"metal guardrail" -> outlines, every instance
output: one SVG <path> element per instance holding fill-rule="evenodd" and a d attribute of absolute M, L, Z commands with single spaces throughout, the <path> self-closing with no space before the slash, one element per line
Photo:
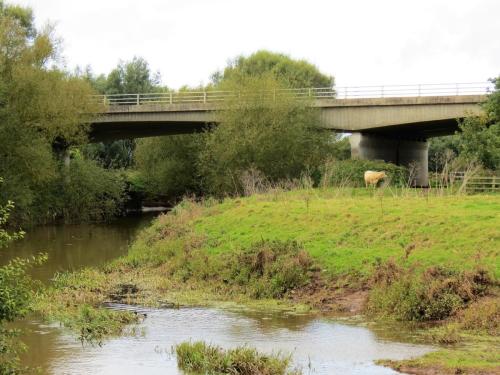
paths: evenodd
<path fill-rule="evenodd" d="M 150 93 L 124 94 L 99 95 L 93 96 L 94 99 L 108 105 L 131 105 L 154 104 L 203 103 L 214 103 L 239 97 L 244 98 L 275 98 L 281 95 L 288 95 L 294 98 L 333 99 L 376 98 L 407 97 L 438 96 L 481 95 L 488 94 L 494 91 L 494 85 L 490 82 L 477 82 L 473 83 L 427 84 L 403 85 L 336 87 L 287 89 L 249 93 L 245 93 L 233 91 L 218 91 L 214 90 L 198 91 L 173 91 Z"/>

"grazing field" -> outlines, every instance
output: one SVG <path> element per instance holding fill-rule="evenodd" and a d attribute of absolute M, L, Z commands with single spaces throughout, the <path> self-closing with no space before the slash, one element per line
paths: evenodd
<path fill-rule="evenodd" d="M 192 221 L 197 232 L 206 237 L 207 251 L 215 253 L 228 251 L 247 246 L 261 239 L 295 240 L 303 244 L 307 251 L 332 274 L 337 275 L 352 273 L 367 275 L 371 272 L 373 263 L 393 257 L 403 263 L 423 268 L 434 265 L 447 266 L 458 269 L 469 269 L 479 264 L 486 266 L 496 277 L 500 277 L 500 262 L 498 258 L 500 250 L 500 195 L 450 196 L 366 196 L 362 190 L 340 195 L 338 191 L 305 190 L 274 195 L 254 196 L 249 198 L 230 200 L 206 210 L 206 214 Z"/>

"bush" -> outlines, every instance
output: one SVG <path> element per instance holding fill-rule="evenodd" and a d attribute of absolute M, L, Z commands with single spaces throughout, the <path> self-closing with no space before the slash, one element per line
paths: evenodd
<path fill-rule="evenodd" d="M 87 343 L 101 345 L 104 338 L 111 335 L 115 335 L 119 334 L 123 331 L 123 327 L 128 324 L 138 322 L 138 316 L 129 311 L 115 311 L 102 308 L 95 308 L 89 305 L 85 305 L 80 306 L 75 316 L 61 322 L 67 327 L 79 332 L 79 339 L 82 344 Z"/>
<path fill-rule="evenodd" d="M 312 260 L 306 251 L 295 241 L 269 241 L 263 240 L 254 244 L 248 248 L 235 255 L 231 255 L 228 260 L 228 273 L 227 280 L 230 284 L 234 284 L 245 288 L 247 292 L 255 298 L 279 298 L 284 296 L 289 291 L 304 286 L 309 282 L 310 278 L 309 270 L 312 264 Z"/>
<path fill-rule="evenodd" d="M 19 337 L 20 331 L 5 327 L 5 322 L 11 322 L 17 318 L 25 316 L 29 312 L 34 292 L 34 283 L 27 273 L 29 268 L 46 260 L 46 256 L 39 256 L 24 260 L 16 258 L 7 264 L 0 267 L 0 374 L 16 374 L 21 373 L 23 369 L 20 363 L 19 354 L 25 351 L 25 346 L 20 342 Z"/>
<path fill-rule="evenodd" d="M 473 303 L 466 309 L 460 312 L 458 316 L 458 321 L 464 329 L 468 330 L 485 331 L 494 336 L 500 336 L 500 302 L 498 298 L 485 298 Z"/>
<path fill-rule="evenodd" d="M 286 357 L 278 354 L 268 355 L 259 354 L 255 349 L 243 346 L 232 349 L 226 350 L 220 347 L 207 344 L 204 341 L 194 342 L 183 342 L 175 347 L 178 365 L 181 369 L 190 373 L 201 374 L 229 374 L 252 375 L 298 375 L 302 373 L 296 370 L 288 370 L 291 361 L 290 357 Z"/>
<path fill-rule="evenodd" d="M 390 184 L 398 186 L 407 186 L 409 182 L 409 172 L 407 168 L 382 161 L 363 160 L 355 159 L 347 160 L 333 160 L 326 163 L 321 167 L 321 186 L 327 187 L 329 186 L 342 187 L 340 186 L 358 187 L 365 186 L 364 177 L 364 172 L 368 170 L 377 171 L 385 171 L 389 178 Z"/>
<path fill-rule="evenodd" d="M 69 171 L 62 165 L 58 177 L 45 185 L 38 195 L 29 216 L 34 222 L 43 223 L 59 220 L 69 223 L 92 221 L 106 221 L 120 214 L 126 199 L 125 190 L 125 180 L 119 171 L 107 170 L 99 166 L 93 161 L 77 157 L 71 161 Z"/>
<path fill-rule="evenodd" d="M 138 140 L 134 156 L 137 170 L 143 178 L 145 190 L 149 195 L 163 197 L 172 200 L 174 200 L 187 194 L 195 194 L 200 192 L 199 175 L 197 167 L 197 163 L 202 145 L 202 139 L 200 134 L 190 134 L 188 135 L 179 135 L 144 139 Z"/>
<path fill-rule="evenodd" d="M 370 293 L 367 310 L 381 316 L 390 316 L 402 321 L 429 321 L 446 319 L 466 307 L 469 303 L 486 294 L 490 286 L 494 284 L 486 271 L 478 269 L 474 272 L 460 272 L 437 267 L 432 267 L 419 276 L 413 271 L 400 269 L 396 278 L 392 272 L 389 280 L 378 280 Z"/>
<path fill-rule="evenodd" d="M 5 265 L 0 267 L 0 323 L 4 321 L 13 321 L 16 317 L 25 315 L 29 310 L 29 304 L 34 292 L 34 283 L 27 273 L 27 270 L 34 265 L 42 264 L 46 259 L 45 254 L 27 259 L 22 259 L 16 258 Z"/>

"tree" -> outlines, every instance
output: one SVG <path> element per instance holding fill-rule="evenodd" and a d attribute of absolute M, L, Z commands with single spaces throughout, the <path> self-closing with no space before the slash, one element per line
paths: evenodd
<path fill-rule="evenodd" d="M 287 179 L 299 178 L 303 173 L 316 171 L 320 164 L 329 155 L 330 135 L 318 128 L 319 121 L 318 112 L 305 102 L 296 100 L 288 94 L 275 95 L 283 86 L 271 74 L 255 77 L 244 77 L 231 81 L 224 81 L 224 90 L 239 91 L 241 96 L 225 102 L 225 108 L 217 113 L 219 125 L 205 135 L 205 147 L 201 153 L 199 165 L 205 188 L 210 192 L 217 195 L 240 193 L 242 189 L 240 179 L 242 174 L 251 169 L 259 170 L 271 182 Z"/>
<path fill-rule="evenodd" d="M 244 82 L 245 77 L 259 77 L 266 76 L 270 74 L 285 87 L 290 88 L 303 88 L 318 87 L 333 88 L 334 84 L 334 78 L 320 72 L 318 68 L 312 64 L 304 60 L 295 60 L 284 54 L 276 53 L 264 50 L 260 50 L 247 57 L 241 55 L 235 59 L 225 68 L 223 72 L 217 72 L 212 75 L 212 81 L 214 85 L 218 85 L 226 80 L 233 80 Z"/>
<path fill-rule="evenodd" d="M 58 202 L 47 202 L 45 206 L 62 207 L 70 202 L 61 202 L 64 193 L 53 197 L 49 195 L 50 187 L 57 185 L 65 173 L 55 152 L 87 141 L 87 133 L 93 114 L 102 110 L 102 106 L 88 99 L 94 92 L 88 82 L 57 67 L 57 63 L 59 55 L 52 28 L 35 31 L 31 9 L 6 5 L 2 2 L 0 6 L 0 175 L 6 180 L 0 194 L 0 201 L 14 200 L 19 208 L 11 218 L 15 221 L 44 221 L 48 218 L 54 219 L 53 212 L 42 211 L 37 203 L 46 201 L 50 198 L 58 199 Z M 59 217 L 65 214 L 61 211 L 54 217 Z"/>
<path fill-rule="evenodd" d="M 102 94 L 133 94 L 155 92 L 167 89 L 160 86 L 160 74 L 152 72 L 146 60 L 140 57 L 135 57 L 130 61 L 120 61 L 116 68 L 111 71 L 107 76 L 101 75 L 95 76 L 88 66 L 82 75 L 94 88 L 94 89 Z M 86 145 L 83 149 L 84 154 L 91 159 L 95 160 L 105 168 L 126 168 L 131 166 L 133 162 L 133 153 L 137 142 L 133 139 L 125 139 L 109 142 L 104 142 Z"/>
<path fill-rule="evenodd" d="M 486 169 L 497 170 L 500 168 L 500 79 L 492 79 L 495 85 L 495 90 L 488 97 L 487 101 L 483 104 L 484 114 L 476 116 L 470 116 L 458 121 L 459 131 L 453 135 L 433 138 L 430 140 L 429 155 L 429 169 L 435 171 L 441 171 L 445 163 L 450 162 L 449 158 L 458 158 L 463 161 L 479 161 Z"/>
<path fill-rule="evenodd" d="M 429 162 L 428 166 L 430 171 L 438 172 L 442 171 L 443 168 L 448 161 L 449 157 L 454 158 L 459 155 L 460 141 L 460 135 L 458 134 L 451 135 L 431 138 L 429 141 L 428 162 Z"/>
<path fill-rule="evenodd" d="M 497 170 L 500 168 L 500 123 L 495 123 L 491 124 L 488 116 L 476 116 L 465 118 L 459 125 L 461 131 L 459 148 L 460 155 L 470 160 L 478 160 L 486 169 Z"/>
<path fill-rule="evenodd" d="M 460 155 L 468 159 L 475 159 L 481 162 L 485 168 L 496 170 L 500 169 L 500 77 L 492 80 L 495 85 L 495 90 L 488 98 L 483 107 L 485 111 L 484 115 L 468 117 L 459 122 L 460 133 L 460 142 L 459 149 Z"/>
<path fill-rule="evenodd" d="M 165 197 L 172 200 L 187 194 L 196 194 L 200 193 L 199 173 L 197 167 L 198 158 L 203 145 L 201 134 L 189 134 L 142 139 L 138 141 L 135 153 L 135 165 L 137 169 L 141 174 L 143 178 L 146 192 L 151 195 Z"/>
<path fill-rule="evenodd" d="M 144 59 L 140 57 L 135 57 L 130 61 L 126 62 L 120 61 L 117 67 L 109 73 L 106 79 L 105 94 L 128 94 L 145 93 L 157 91 L 160 86 L 160 77 L 159 73 L 152 73 L 149 66 L 148 62 Z"/>

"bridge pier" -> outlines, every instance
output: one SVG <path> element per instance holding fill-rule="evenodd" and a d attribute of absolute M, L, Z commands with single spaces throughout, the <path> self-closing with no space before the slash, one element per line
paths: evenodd
<path fill-rule="evenodd" d="M 413 165 L 415 167 L 413 184 L 416 186 L 428 186 L 428 149 L 429 145 L 426 140 L 409 140 L 393 138 L 379 135 L 360 133 L 353 133 L 350 138 L 351 152 L 351 156 L 355 158 L 373 160 L 381 160 L 398 165 L 407 166 Z"/>

